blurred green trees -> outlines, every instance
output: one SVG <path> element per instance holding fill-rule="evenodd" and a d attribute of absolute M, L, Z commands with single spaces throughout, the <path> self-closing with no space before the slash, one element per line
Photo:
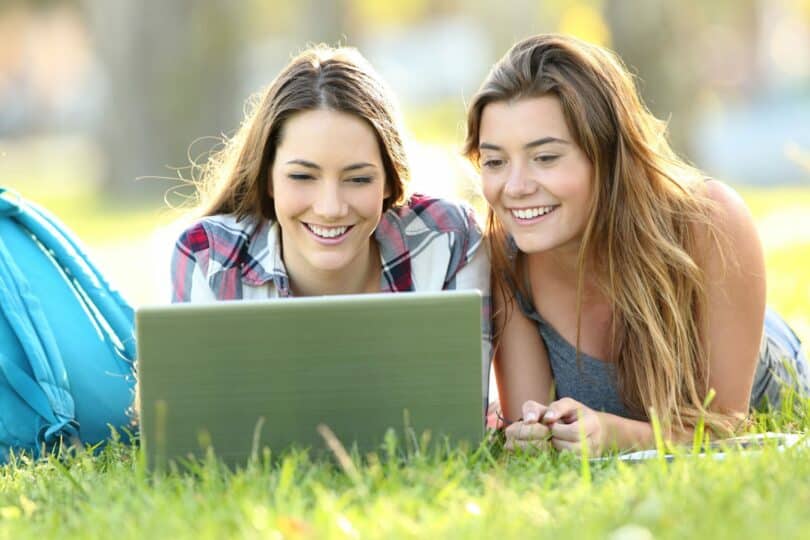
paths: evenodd
<path fill-rule="evenodd" d="M 135 180 L 182 175 L 188 179 L 190 159 L 200 161 L 216 143 L 216 138 L 232 133 L 240 123 L 246 97 L 266 85 L 291 55 L 314 41 L 355 45 L 372 58 L 400 96 L 418 131 L 428 125 L 427 140 L 439 133 L 448 145 L 460 142 L 464 99 L 470 96 L 490 65 L 516 40 L 540 32 L 565 32 L 615 49 L 638 76 L 639 87 L 653 114 L 668 121 L 675 149 L 694 160 L 698 144 L 695 131 L 701 119 L 721 105 L 744 103 L 785 87 L 810 99 L 810 0 L 629 1 L 625 0 L 512 0 L 503 3 L 484 0 L 247 0 L 239 3 L 226 0 L 140 0 L 5 0 L 0 6 L 0 29 L 4 14 L 23 8 L 38 14 L 68 7 L 81 15 L 99 72 L 75 92 L 93 91 L 82 108 L 101 108 L 100 121 L 93 121 L 93 132 L 101 158 L 101 184 L 117 198 L 161 195 L 173 182 Z M 14 39 L 30 42 L 26 46 L 8 40 L 0 43 L 0 139 L 20 137 L 19 131 L 3 133 L 3 116 L 17 116 L 18 93 L 27 91 L 20 55 L 33 48 L 30 35 L 20 34 Z M 453 75 L 437 64 L 444 49 L 452 49 L 458 64 L 472 76 L 452 92 L 431 94 L 431 79 Z M 53 120 L 33 117 L 26 122 L 31 133 L 47 131 Z M 808 144 L 801 138 L 789 141 L 806 153 Z M 418 100 L 410 99 L 411 89 L 425 87 Z M 407 71 L 407 78 L 390 76 L 392 68 Z M 424 54 L 426 35 L 436 55 Z M 443 31 L 456 47 L 440 40 Z M 53 66 L 60 66 L 61 58 L 52 58 Z M 385 54 L 396 57 L 394 62 L 386 62 Z"/>

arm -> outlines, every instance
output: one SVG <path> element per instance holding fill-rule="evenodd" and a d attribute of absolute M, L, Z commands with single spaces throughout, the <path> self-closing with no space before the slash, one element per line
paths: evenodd
<path fill-rule="evenodd" d="M 477 290 L 481 292 L 482 298 L 481 330 L 482 340 L 482 396 L 484 400 L 484 409 L 489 399 L 489 391 L 490 383 L 489 379 L 492 349 L 490 279 L 490 263 L 487 249 L 472 209 L 465 206 L 460 207 L 463 217 L 463 227 L 453 235 L 449 264 L 444 279 L 443 290 L 453 289 L 458 290 Z"/>
<path fill-rule="evenodd" d="M 185 302 L 211 302 L 216 300 L 215 295 L 209 286 L 206 276 L 208 257 L 208 238 L 203 226 L 198 224 L 183 232 L 175 244 L 171 260 L 171 299 L 172 303 Z"/>
<path fill-rule="evenodd" d="M 522 313 L 512 298 L 507 309 L 507 301 L 499 287 L 494 287 L 493 295 L 494 320 L 496 331 L 501 330 L 494 358 L 494 365 L 501 403 L 505 418 L 513 422 L 521 416 L 524 403 L 530 400 L 542 404 L 547 404 L 553 399 L 552 390 L 553 380 L 546 350 L 535 324 Z"/>
<path fill-rule="evenodd" d="M 709 361 L 709 387 L 715 389 L 716 396 L 710 407 L 718 412 L 748 414 L 750 395 L 762 336 L 765 307 L 766 284 L 764 259 L 758 234 L 753 219 L 743 201 L 731 188 L 717 181 L 710 181 L 706 184 L 709 196 L 717 206 L 712 219 L 720 234 L 721 251 L 708 244 L 704 250 L 708 300 L 704 334 Z"/>

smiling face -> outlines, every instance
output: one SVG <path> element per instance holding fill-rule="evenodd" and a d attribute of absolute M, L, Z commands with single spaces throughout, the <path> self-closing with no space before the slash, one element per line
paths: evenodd
<path fill-rule="evenodd" d="M 296 113 L 285 122 L 271 171 L 269 193 L 274 205 L 276 217 L 280 225 L 284 260 L 292 280 L 311 282 L 316 279 L 329 278 L 338 281 L 346 281 L 346 276 L 367 274 L 372 254 L 371 237 L 381 218 L 384 198 L 390 196 L 375 131 L 362 119 L 347 113 L 319 109 Z"/>
<path fill-rule="evenodd" d="M 480 163 L 484 195 L 497 216 L 520 250 L 526 253 L 534 253 L 543 251 L 577 249 L 588 218 L 593 186 L 593 168 L 590 161 L 571 136 L 558 97 L 551 95 L 509 101 L 498 101 L 485 105 L 481 116 L 479 141 Z"/>

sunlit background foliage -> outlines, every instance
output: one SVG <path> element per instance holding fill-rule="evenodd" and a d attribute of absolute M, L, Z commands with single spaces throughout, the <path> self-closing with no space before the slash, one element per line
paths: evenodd
<path fill-rule="evenodd" d="M 470 200 L 480 206 L 475 178 L 459 156 L 465 104 L 491 65 L 515 40 L 539 32 L 564 32 L 616 49 L 636 76 L 646 103 L 658 117 L 668 119 L 672 141 L 677 150 L 708 173 L 738 186 L 752 207 L 764 239 L 770 275 L 770 301 L 785 312 L 805 337 L 810 337 L 810 150 L 810 0 L 629 1 L 625 0 L 511 0 L 505 3 L 482 0 L 268 0 L 183 0 L 4 0 L 0 5 L 0 185 L 13 188 L 51 208 L 77 232 L 125 294 L 137 305 L 166 300 L 166 256 L 183 213 L 169 209 L 184 203 L 179 178 L 192 178 L 191 161 L 200 162 L 222 137 L 232 133 L 241 121 L 245 99 L 268 84 L 290 56 L 314 41 L 355 45 L 371 60 L 398 96 L 410 141 L 414 189 Z"/>

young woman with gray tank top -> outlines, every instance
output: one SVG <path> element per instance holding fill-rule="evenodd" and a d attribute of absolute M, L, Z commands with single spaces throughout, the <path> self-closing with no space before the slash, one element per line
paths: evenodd
<path fill-rule="evenodd" d="M 778 405 L 786 387 L 808 394 L 808 368 L 797 338 L 780 317 L 765 308 L 765 265 L 756 227 L 742 199 L 724 183 L 706 178 L 672 153 L 665 137 L 665 125 L 648 112 L 622 62 L 608 50 L 563 36 L 539 35 L 516 44 L 494 67 L 469 105 L 465 153 L 480 170 L 484 194 L 490 205 L 487 230 L 491 244 L 496 342 L 495 366 L 508 448 L 535 446 L 580 451 L 586 444 L 592 456 L 608 449 L 640 448 L 653 444 L 652 413 L 660 420 L 667 438 L 687 441 L 701 417 L 714 435 L 724 435 L 739 429 L 751 407 Z"/>

